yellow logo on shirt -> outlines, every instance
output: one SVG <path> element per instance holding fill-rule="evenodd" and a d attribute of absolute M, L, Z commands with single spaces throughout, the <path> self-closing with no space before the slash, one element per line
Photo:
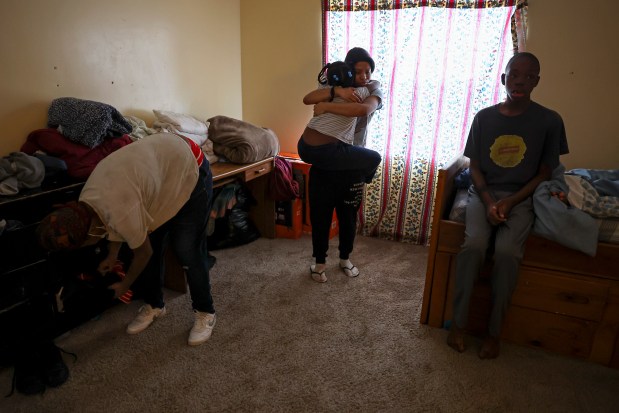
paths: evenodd
<path fill-rule="evenodd" d="M 515 167 L 522 161 L 527 148 L 522 137 L 515 135 L 503 135 L 498 137 L 490 148 L 490 157 L 498 166 L 505 167 Z"/>

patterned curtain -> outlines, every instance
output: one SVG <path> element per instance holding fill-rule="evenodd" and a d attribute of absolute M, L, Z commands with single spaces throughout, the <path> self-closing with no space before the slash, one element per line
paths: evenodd
<path fill-rule="evenodd" d="M 524 51 L 526 34 L 526 2 L 522 0 L 373 0 L 324 0 L 323 5 L 323 46 L 325 63 L 343 59 L 348 49 L 358 46 L 367 49 L 377 63 L 373 78 L 381 82 L 384 95 L 383 108 L 376 112 L 368 130 L 367 146 L 382 154 L 383 160 L 376 180 L 367 186 L 360 215 L 361 234 L 393 240 L 425 244 L 429 243 L 437 171 L 464 150 L 470 124 L 478 110 L 502 100 L 505 92 L 499 80 L 506 63 L 516 50 Z"/>

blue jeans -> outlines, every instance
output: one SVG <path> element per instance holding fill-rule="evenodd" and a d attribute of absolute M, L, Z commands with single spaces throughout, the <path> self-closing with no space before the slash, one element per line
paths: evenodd
<path fill-rule="evenodd" d="M 215 313 L 211 291 L 209 272 L 208 253 L 206 241 L 206 226 L 212 200 L 212 176 L 208 161 L 205 160 L 200 168 L 199 179 L 189 199 L 174 217 L 149 235 L 153 251 L 153 255 L 141 276 L 144 290 L 144 301 L 154 307 L 164 307 L 163 294 L 164 275 L 165 271 L 164 260 L 166 246 L 171 246 L 179 262 L 185 271 L 192 301 L 192 305 L 195 310 L 202 312 Z"/>

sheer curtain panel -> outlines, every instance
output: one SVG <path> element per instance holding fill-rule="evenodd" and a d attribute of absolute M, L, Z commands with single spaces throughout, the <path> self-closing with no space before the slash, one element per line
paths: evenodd
<path fill-rule="evenodd" d="M 377 63 L 373 78 L 381 82 L 384 95 L 383 108 L 377 111 L 369 127 L 367 146 L 381 153 L 383 160 L 376 179 L 366 189 L 360 216 L 360 230 L 362 234 L 400 241 L 427 244 L 429 240 L 437 170 L 463 151 L 470 124 L 478 110 L 503 100 L 504 93 L 500 78 L 506 63 L 517 49 L 523 50 L 526 27 L 526 1 L 471 1 L 463 0 L 441 1 L 324 1 L 323 5 L 323 45 L 325 62 L 342 60 L 350 48 L 358 46 L 367 49 Z"/>

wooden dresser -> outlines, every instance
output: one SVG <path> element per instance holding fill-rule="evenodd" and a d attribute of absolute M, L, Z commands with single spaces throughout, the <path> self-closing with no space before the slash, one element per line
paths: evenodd
<path fill-rule="evenodd" d="M 275 238 L 275 203 L 268 195 L 268 178 L 274 167 L 274 158 L 271 157 L 260 161 L 248 164 L 239 164 L 218 162 L 211 165 L 211 170 L 213 174 L 213 182 L 215 188 L 225 185 L 225 184 L 239 180 L 246 184 L 257 202 L 255 206 L 250 210 L 250 216 L 252 220 L 257 227 L 263 237 L 271 238 Z"/>

